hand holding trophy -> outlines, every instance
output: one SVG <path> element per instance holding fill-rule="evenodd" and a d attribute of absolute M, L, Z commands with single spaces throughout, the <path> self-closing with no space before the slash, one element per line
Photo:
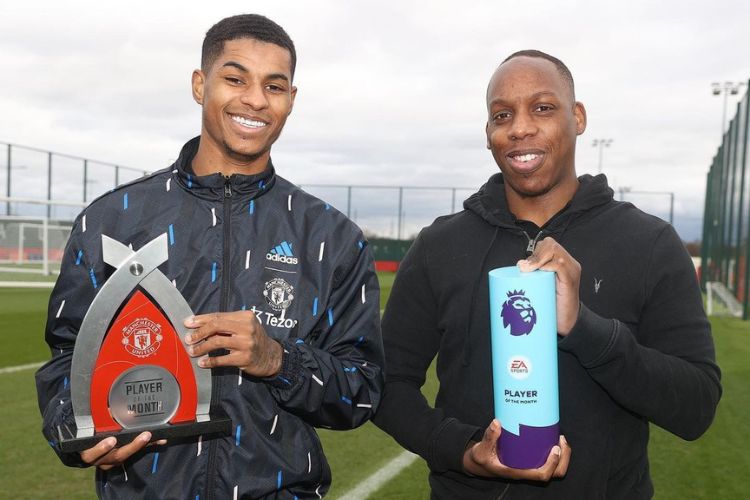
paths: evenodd
<path fill-rule="evenodd" d="M 116 269 L 95 298 L 82 323 L 74 350 L 71 372 L 71 393 L 76 430 L 59 429 L 61 450 L 67 453 L 101 447 L 105 453 L 114 446 L 127 444 L 138 438 L 142 445 L 151 440 L 202 434 L 230 434 L 231 422 L 220 408 L 211 408 L 211 372 L 199 367 L 196 360 L 189 356 L 183 339 L 187 330 L 182 321 L 193 314 L 183 296 L 157 268 L 168 259 L 167 234 L 162 234 L 136 252 L 111 238 L 102 235 L 103 260 Z M 116 443 L 110 441 L 96 445 L 109 436 L 114 436 Z"/>

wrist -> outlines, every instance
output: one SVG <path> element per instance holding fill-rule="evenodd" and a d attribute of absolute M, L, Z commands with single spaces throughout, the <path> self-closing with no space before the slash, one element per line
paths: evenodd
<path fill-rule="evenodd" d="M 281 371 L 283 365 L 284 349 L 278 341 L 271 339 L 269 347 L 268 374 L 264 377 L 276 377 Z"/>
<path fill-rule="evenodd" d="M 282 342 L 274 340 L 275 345 L 274 349 L 278 348 L 277 355 L 273 354 L 274 361 L 270 365 L 269 373 L 274 370 L 274 373 L 263 377 L 263 381 L 279 389 L 289 389 L 296 386 L 300 380 L 300 375 L 302 359 L 302 355 L 298 346 L 289 341 Z"/>
<path fill-rule="evenodd" d="M 579 300 L 575 305 L 575 310 L 571 315 L 570 313 L 570 318 L 563 327 L 558 330 L 558 334 L 562 337 L 567 337 L 577 324 L 581 314 L 581 305 Z"/>
<path fill-rule="evenodd" d="M 476 463 L 473 457 L 472 449 L 476 443 L 475 441 L 470 441 L 467 446 L 464 452 L 462 460 L 462 465 L 463 473 L 469 476 L 476 477 Z"/>

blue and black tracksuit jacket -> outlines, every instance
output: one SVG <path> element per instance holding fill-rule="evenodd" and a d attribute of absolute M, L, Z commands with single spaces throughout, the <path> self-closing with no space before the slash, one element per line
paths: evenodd
<path fill-rule="evenodd" d="M 136 250 L 164 232 L 168 234 L 169 258 L 159 269 L 178 288 L 196 314 L 251 309 L 270 336 L 281 343 L 285 351 L 281 373 L 272 380 L 252 378 L 236 368 L 213 368 L 213 402 L 221 405 L 233 422 L 231 437 L 172 440 L 167 445 L 147 447 L 119 468 L 96 472 L 97 494 L 104 498 L 317 498 L 328 490 L 332 476 L 314 427 L 349 429 L 367 422 L 379 403 L 383 381 L 383 351 L 379 323 L 379 289 L 370 252 L 360 230 L 340 212 L 276 175 L 272 165 L 256 176 L 192 175 L 191 163 L 200 142 L 197 137 L 184 146 L 175 165 L 118 188 L 94 201 L 76 219 L 63 259 L 60 275 L 50 298 L 46 336 L 53 358 L 38 371 L 36 378 L 44 434 L 65 464 L 83 466 L 78 454 L 60 454 L 57 445 L 59 429 L 74 428 L 68 380 L 77 331 L 93 298 L 114 269 L 102 262 L 101 235 L 105 234 Z M 283 290 L 284 304 L 271 292 Z"/>

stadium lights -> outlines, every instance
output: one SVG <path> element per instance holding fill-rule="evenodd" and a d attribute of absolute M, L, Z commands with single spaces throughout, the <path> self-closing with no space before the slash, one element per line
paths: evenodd
<path fill-rule="evenodd" d="M 726 81 L 723 85 L 718 82 L 712 82 L 712 94 L 715 96 L 724 95 L 723 104 L 723 108 L 721 126 L 721 134 L 723 138 L 725 128 L 727 101 L 728 95 L 736 95 L 739 93 L 740 89 L 746 83 L 742 82 L 736 82 Z"/>
<path fill-rule="evenodd" d="M 598 173 L 601 174 L 603 166 L 603 147 L 609 147 L 612 143 L 614 139 L 608 138 L 600 138 L 598 139 L 594 139 L 592 145 L 594 147 L 599 147 L 599 154 Z"/>
<path fill-rule="evenodd" d="M 674 215 L 674 209 L 675 193 L 668 191 L 646 191 L 634 190 L 628 186 L 622 186 L 618 189 L 620 196 L 620 201 L 625 201 L 625 194 L 627 193 L 637 195 L 654 195 L 669 196 L 669 217 L 668 221 L 670 225 L 673 225 Z"/>

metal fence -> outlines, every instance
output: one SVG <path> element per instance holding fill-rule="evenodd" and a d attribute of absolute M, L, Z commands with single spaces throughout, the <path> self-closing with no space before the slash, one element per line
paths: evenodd
<path fill-rule="evenodd" d="M 0 215 L 44 217 L 58 221 L 72 221 L 84 205 L 108 190 L 146 174 L 148 170 L 5 142 L 0 142 Z M 369 236 L 405 240 L 413 239 L 422 227 L 428 225 L 438 216 L 462 210 L 462 203 L 477 187 L 304 184 L 302 188 L 329 203 L 354 220 Z M 641 191 L 625 187 L 619 187 L 619 198 L 633 202 L 646 211 L 672 222 L 674 211 L 674 193 Z"/>
<path fill-rule="evenodd" d="M 331 204 L 357 223 L 369 236 L 376 236 L 402 240 L 409 240 L 414 238 L 421 228 L 429 224 L 438 216 L 455 212 L 462 209 L 463 200 L 476 191 L 476 188 L 408 186 L 305 184 L 300 187 Z"/>
<path fill-rule="evenodd" d="M 118 185 L 147 174 L 146 170 L 0 141 L 0 190 L 0 216 L 44 217 L 54 221 L 72 221 L 86 203 Z M 412 239 L 421 228 L 431 223 L 437 216 L 461 210 L 463 200 L 476 190 L 475 188 L 410 186 L 307 184 L 301 188 L 324 200 L 350 217 L 371 237 L 382 237 L 403 240 Z"/>
<path fill-rule="evenodd" d="M 47 204 L 43 206 L 35 204 L 19 202 L 10 202 L 11 198 L 19 199 L 76 202 L 89 202 L 97 196 L 120 184 L 145 175 L 147 171 L 106 162 L 15 144 L 0 142 L 0 185 L 4 187 L 4 215 L 42 216 L 59 219 L 73 219 L 80 209 L 71 208 L 65 204 Z"/>
<path fill-rule="evenodd" d="M 723 283 L 737 298 L 743 305 L 743 318 L 747 320 L 750 315 L 750 270 L 747 265 L 750 254 L 748 239 L 750 232 L 750 176 L 748 154 L 750 107 L 750 98 L 747 92 L 739 104 L 714 158 L 707 176 L 701 256 L 702 263 L 701 284 L 705 290 L 705 282 L 712 281 Z"/>

